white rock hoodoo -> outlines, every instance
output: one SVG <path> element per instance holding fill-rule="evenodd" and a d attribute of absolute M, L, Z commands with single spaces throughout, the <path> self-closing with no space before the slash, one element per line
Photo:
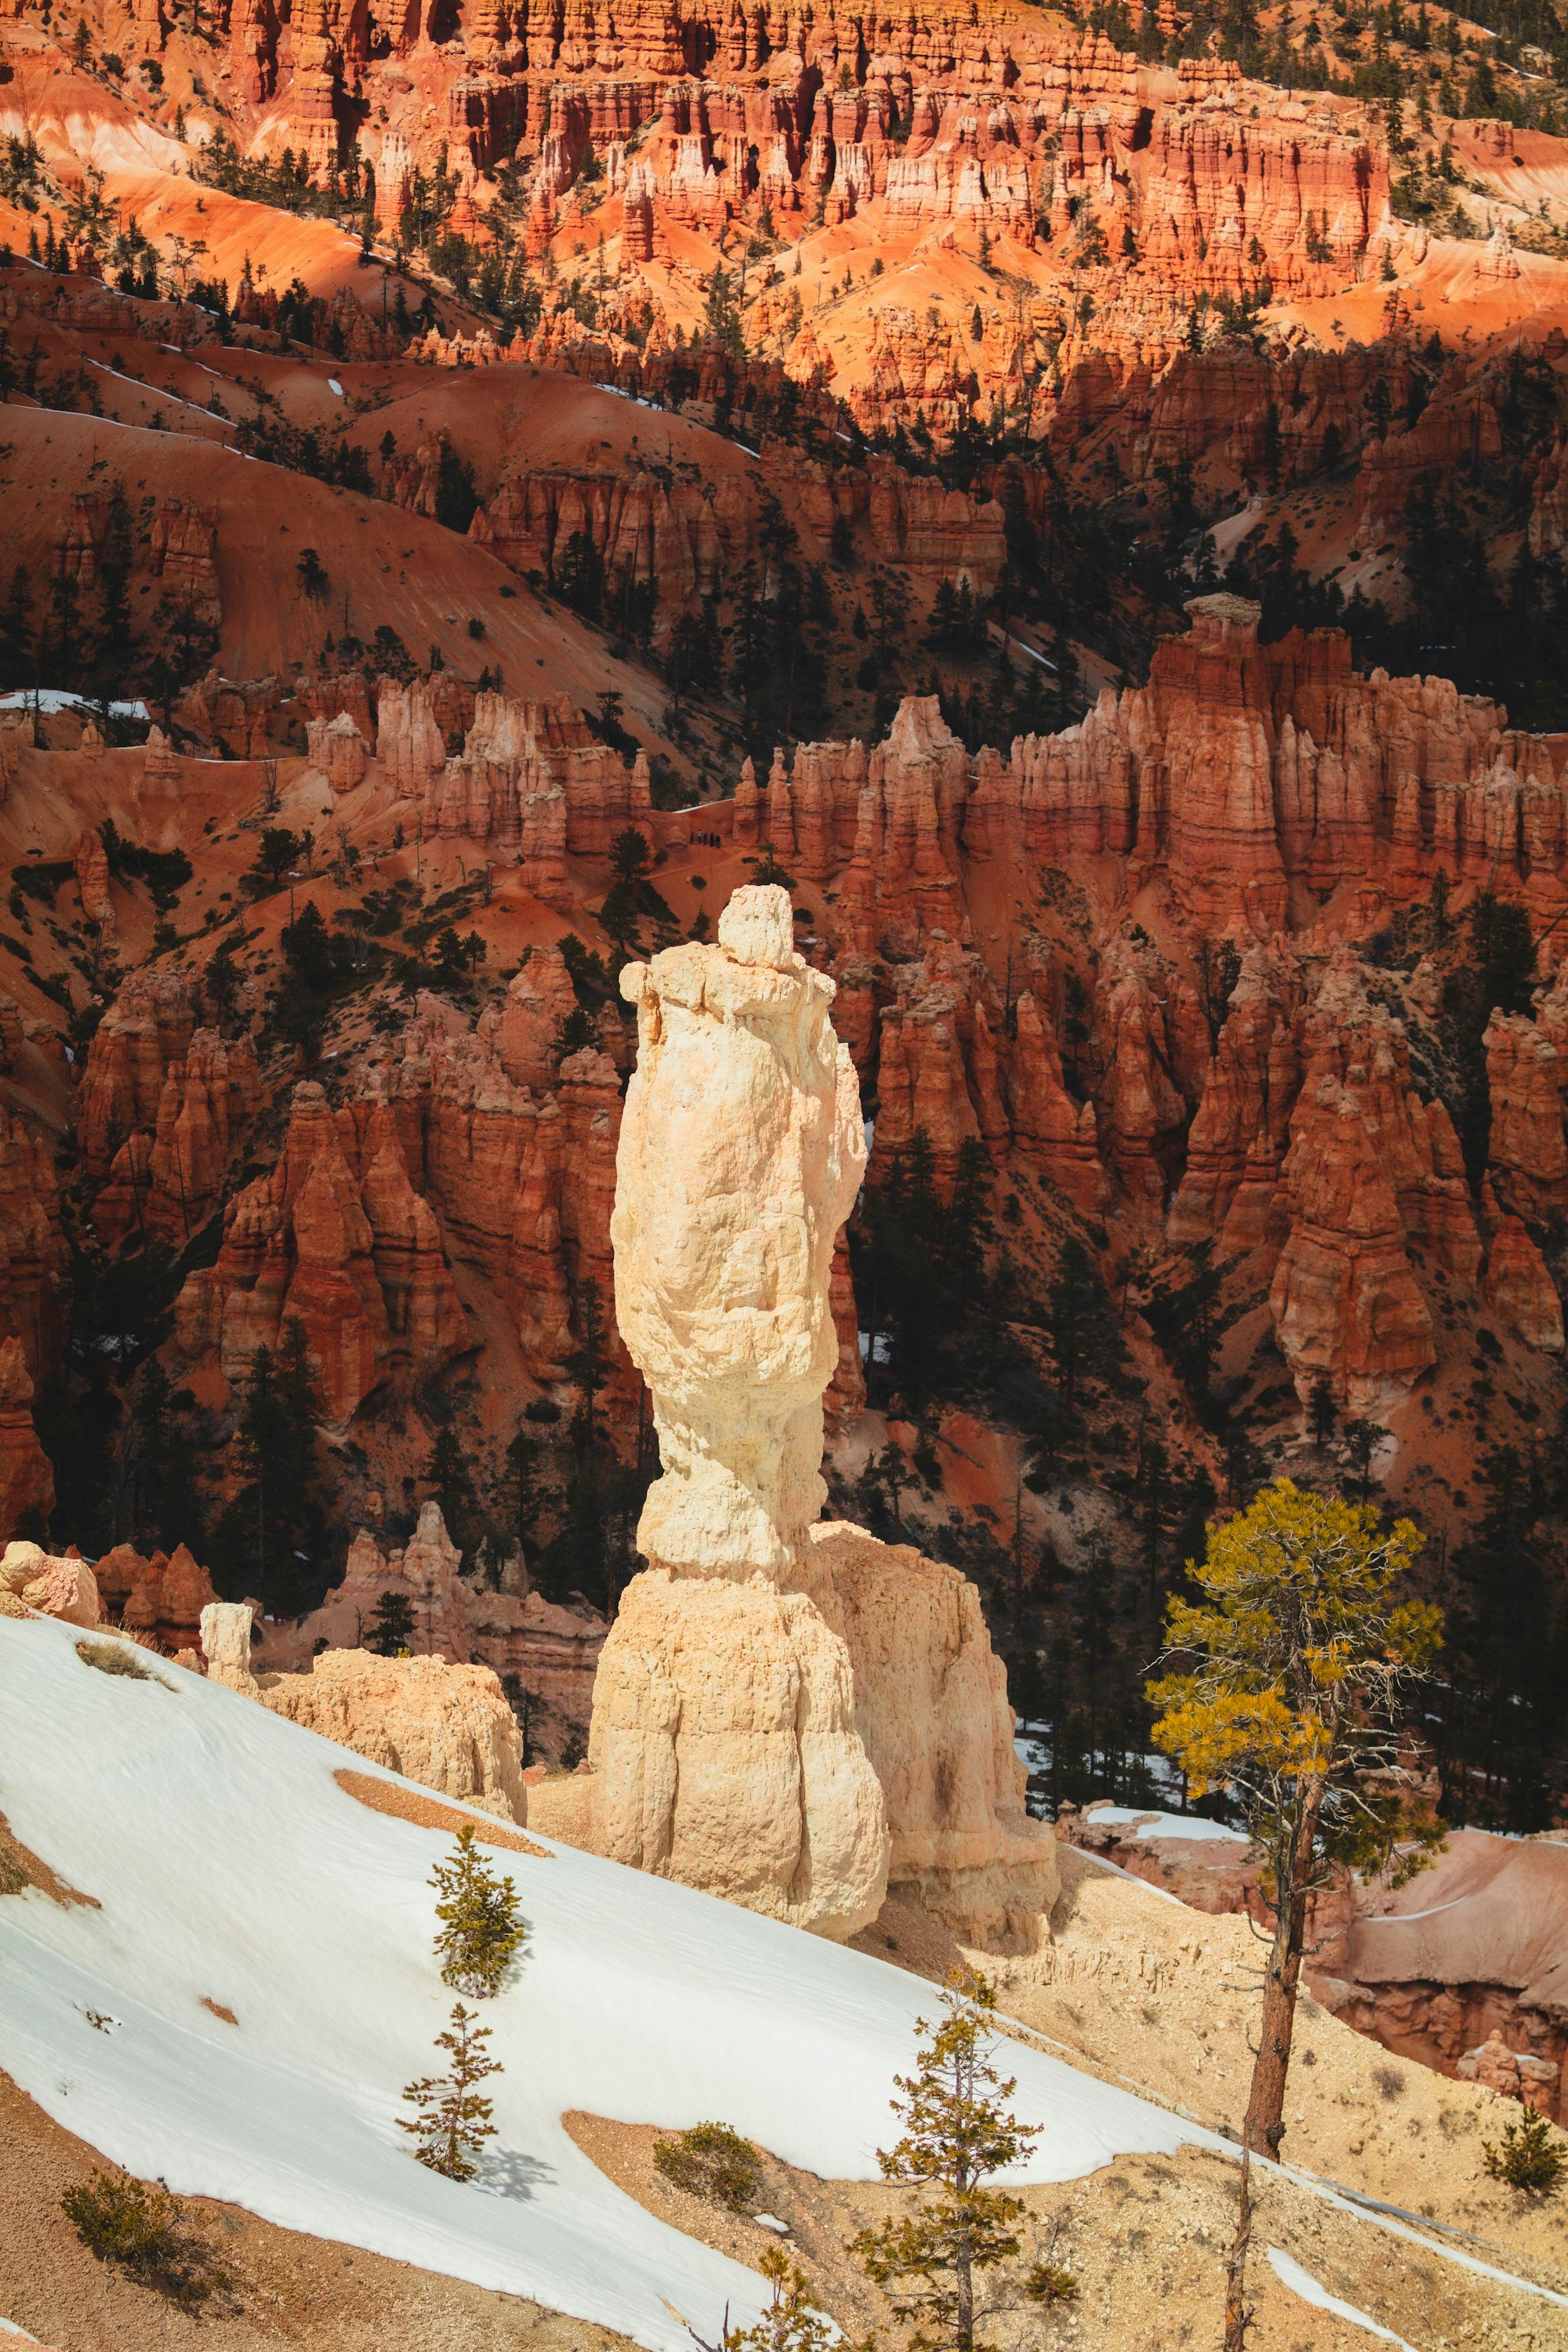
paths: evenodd
<path fill-rule="evenodd" d="M 834 1244 L 862 1180 L 866 1154 L 857 1078 L 828 1019 L 835 986 L 795 952 L 788 892 L 754 886 L 733 894 L 713 945 L 684 944 L 625 971 L 621 988 L 638 1011 L 639 1052 L 620 1137 L 615 1222 L 616 1322 L 652 1392 L 664 1474 L 651 1489 L 637 1536 L 649 1566 L 630 1583 L 598 1665 L 590 1746 L 591 1802 L 575 1790 L 574 1818 L 601 1852 L 831 1937 L 847 1937 L 876 1916 L 890 1885 L 915 1894 L 958 1934 L 988 1944 L 1033 1945 L 1057 1886 L 1051 1832 L 1026 1818 L 1002 1665 L 992 1652 L 974 1589 L 955 1570 L 850 1527 L 821 1524 L 822 1395 L 837 1358 L 828 1291 Z M 531 1817 L 548 1831 L 547 1790 L 531 1792 Z"/>

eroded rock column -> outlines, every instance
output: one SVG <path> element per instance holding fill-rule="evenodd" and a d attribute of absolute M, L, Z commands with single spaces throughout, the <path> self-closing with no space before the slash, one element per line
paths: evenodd
<path fill-rule="evenodd" d="M 737 892 L 721 919 L 717 944 L 678 947 L 623 973 L 622 988 L 639 1011 L 639 1055 L 621 1130 L 615 1221 L 616 1322 L 652 1392 L 664 1473 L 649 1492 L 637 1538 L 650 1566 L 629 1584 L 599 1664 L 590 1742 L 592 1843 L 603 1853 L 837 1938 L 874 1919 L 891 1884 L 919 1896 L 961 1936 L 1019 1948 L 1038 1941 L 1056 1883 L 1051 1832 L 1026 1819 L 1002 1666 L 992 1652 L 973 1587 L 954 1570 L 849 1528 L 821 1525 L 822 1395 L 837 1361 L 829 1289 L 835 1243 L 864 1172 L 858 1083 L 828 1018 L 834 986 L 795 953 L 788 893 L 755 886 Z M 551 1830 L 549 1784 L 531 1796 L 531 1818 Z"/>

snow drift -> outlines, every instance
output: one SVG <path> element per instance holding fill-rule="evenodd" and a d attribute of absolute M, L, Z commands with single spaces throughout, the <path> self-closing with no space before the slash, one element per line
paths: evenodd
<path fill-rule="evenodd" d="M 0 1901 L 0 2064 L 53 2117 L 133 2173 L 245 2206 L 270 2221 L 447 2273 L 623 2331 L 656 2352 L 689 2352 L 677 2312 L 712 2334 L 727 2302 L 737 2323 L 761 2310 L 760 2279 L 656 2220 L 610 2183 L 570 2140 L 559 2118 L 571 2108 L 671 2128 L 721 2117 L 788 2161 L 828 2177 L 875 2178 L 894 2073 L 907 2070 L 931 1990 L 889 1966 L 681 1887 L 569 1849 L 491 1856 L 514 1879 L 531 1933 L 520 1967 L 485 2016 L 505 2073 L 491 2082 L 499 2135 L 476 2182 L 458 2186 L 420 2167 L 396 2125 L 403 2084 L 433 2067 L 433 2042 L 452 2003 L 434 1968 L 431 1867 L 450 1839 L 365 1808 L 333 1782 L 340 1766 L 407 1785 L 240 1696 L 158 1659 L 148 1681 L 109 1675 L 82 1662 L 77 1630 L 45 1620 L 0 1620 L 0 1806 L 16 1835 L 97 1906 L 59 1905 L 36 1890 Z M 1152 2105 L 1022 2046 L 1008 2050 L 1020 2116 L 1045 2128 L 1022 2180 L 1076 2179 L 1124 2153 L 1223 2144 Z"/>

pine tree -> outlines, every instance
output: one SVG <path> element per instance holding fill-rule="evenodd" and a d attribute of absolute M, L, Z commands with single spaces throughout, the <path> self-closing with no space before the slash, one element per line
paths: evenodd
<path fill-rule="evenodd" d="M 1018 2163 L 1038 2136 L 1038 2128 L 1021 2126 L 1007 2109 L 1016 2078 L 1001 2079 L 990 2061 L 987 2019 L 995 2007 L 994 1989 L 981 1972 L 964 1965 L 952 1970 L 942 1998 L 946 2015 L 939 2024 L 916 2021 L 924 2041 L 913 2076 L 894 2078 L 901 2095 L 891 2103 L 908 2128 L 892 2149 L 877 2151 L 883 2178 L 935 2191 L 904 2216 L 860 2232 L 853 2244 L 869 2276 L 906 2306 L 916 2323 L 909 2352 L 977 2352 L 975 2275 L 1018 2253 L 1022 2201 L 984 2184 L 988 2177 Z"/>
<path fill-rule="evenodd" d="M 1338 1419 L 1338 1409 L 1331 1381 L 1326 1372 L 1319 1375 L 1310 1392 L 1307 1412 L 1309 1427 L 1314 1442 L 1320 1445 L 1326 1444 L 1334 1433 Z"/>
<path fill-rule="evenodd" d="M 459 1437 L 449 1425 L 437 1426 L 423 1475 L 431 1486 L 449 1531 L 458 1534 L 467 1517 L 469 1486 L 468 1469 Z"/>
<path fill-rule="evenodd" d="M 1238 2224 L 1227 2263 L 1225 2352 L 1242 2352 L 1249 2315 L 1242 2296 L 1250 2233 L 1250 2153 L 1278 2159 L 1310 1895 L 1349 1869 L 1402 1884 L 1427 1864 L 1445 1830 L 1421 1809 L 1402 1765 L 1397 1702 L 1427 1670 L 1441 1642 L 1442 1613 L 1428 1602 L 1393 1603 L 1394 1585 L 1406 1577 L 1424 1539 L 1407 1519 L 1381 1534 L 1376 1510 L 1311 1494 L 1282 1479 L 1222 1526 L 1210 1526 L 1205 1559 L 1186 1562 L 1197 1604 L 1174 1596 L 1167 1604 L 1165 1659 L 1178 1669 L 1147 1686 L 1147 1697 L 1161 1710 L 1151 1737 L 1179 1763 L 1194 1796 L 1226 1790 L 1268 1859 L 1260 1885 L 1274 1918 L 1265 1964 L 1260 2026 L 1242 2136 L 1244 2153 Z"/>
<path fill-rule="evenodd" d="M 811 2300 L 811 2284 L 805 2273 L 778 2247 L 769 2247 L 760 2257 L 758 2267 L 771 2284 L 771 2301 L 762 2317 L 749 2329 L 725 2327 L 717 2346 L 710 2345 L 692 2329 L 689 2329 L 700 2352 L 826 2352 L 842 2341 L 832 2323 Z M 872 2338 L 858 2346 L 844 2346 L 844 2352 L 871 2352 Z"/>
<path fill-rule="evenodd" d="M 469 2180 L 478 2169 L 475 2158 L 484 2140 L 495 2135 L 492 2102 L 474 2088 L 480 2081 L 502 2069 L 483 2047 L 490 2033 L 460 2001 L 454 2005 L 448 2029 L 437 2039 L 437 2047 L 449 2053 L 450 2071 L 444 2076 L 421 2078 L 406 2085 L 402 2097 L 417 2110 L 414 2118 L 398 2117 L 399 2126 L 418 2139 L 416 2159 L 450 2179 Z"/>
<path fill-rule="evenodd" d="M 35 684 L 34 603 L 26 567 L 18 564 L 13 572 L 5 604 L 0 609 L 0 688 L 16 689 Z"/>
<path fill-rule="evenodd" d="M 1488 2175 L 1529 2195 L 1552 2196 L 1568 2178 L 1568 2144 L 1552 2132 L 1543 2113 L 1528 2108 L 1521 2120 L 1505 2126 L 1500 2146 L 1483 2140 L 1483 2168 Z"/>
<path fill-rule="evenodd" d="M 1063 1244 L 1047 1297 L 1047 1329 L 1062 1406 L 1068 1414 L 1076 1411 L 1079 1379 L 1099 1362 L 1105 1349 L 1106 1298 L 1086 1246 L 1076 1235 L 1068 1235 Z"/>
<path fill-rule="evenodd" d="M 413 1604 L 407 1596 L 389 1589 L 382 1592 L 368 1632 L 367 1643 L 371 1651 L 384 1657 L 395 1657 L 411 1652 L 416 1629 Z"/>
<path fill-rule="evenodd" d="M 543 1499 L 539 1478 L 540 1443 L 520 1426 L 508 1446 L 505 1459 L 515 1484 L 515 1531 L 522 1546 L 525 1561 L 537 1543 L 537 1525 Z"/>
<path fill-rule="evenodd" d="M 473 1827 L 465 1823 L 447 1861 L 436 1866 L 431 1882 L 437 1891 L 437 1916 L 443 1924 L 435 1942 L 443 1981 L 471 1998 L 492 1998 L 500 1990 L 507 1969 L 527 1934 L 518 1914 L 518 1899 L 510 1878 L 497 1876 L 479 1851 Z"/>

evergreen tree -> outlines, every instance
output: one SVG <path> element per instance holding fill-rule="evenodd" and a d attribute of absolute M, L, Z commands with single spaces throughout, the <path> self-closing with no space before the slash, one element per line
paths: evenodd
<path fill-rule="evenodd" d="M 4 606 L 0 608 L 0 689 L 12 690 L 30 687 L 37 682 L 33 618 L 34 607 L 28 572 L 20 563 L 15 568 Z"/>
<path fill-rule="evenodd" d="M 1308 1425 L 1315 1444 L 1325 1445 L 1332 1436 L 1338 1423 L 1338 1407 L 1331 1377 L 1325 1372 L 1320 1374 L 1314 1381 L 1309 1398 L 1307 1412 Z"/>
<path fill-rule="evenodd" d="M 105 688 L 131 678 L 131 667 L 136 646 L 129 593 L 133 551 L 130 509 L 122 479 L 112 482 L 102 544 L 100 551 L 95 668 Z"/>
<path fill-rule="evenodd" d="M 1283 1479 L 1223 1527 L 1211 1527 L 1205 1559 L 1187 1563 L 1197 1603 L 1173 1597 L 1167 1609 L 1166 1655 L 1177 1670 L 1148 1686 L 1148 1698 L 1164 1710 L 1152 1729 L 1155 1743 L 1177 1759 L 1194 1796 L 1222 1790 L 1241 1805 L 1247 1826 L 1268 1857 L 1261 1891 L 1273 1913 L 1254 2067 L 1244 2126 L 1238 2223 L 1227 2262 L 1225 2352 L 1243 2352 L 1249 2315 L 1243 2295 L 1251 2226 L 1250 2155 L 1278 2158 L 1310 1898 L 1340 1871 L 1388 1872 L 1397 1885 L 1426 1865 L 1444 1827 L 1416 1808 L 1400 1767 L 1395 1704 L 1440 1647 L 1442 1613 L 1426 1602 L 1393 1603 L 1393 1585 L 1406 1575 L 1423 1540 L 1408 1520 L 1380 1536 L 1375 1510 L 1310 1494 Z"/>
<path fill-rule="evenodd" d="M 505 1459 L 514 1483 L 514 1528 L 527 1560 L 537 1543 L 537 1531 L 542 1499 L 539 1472 L 540 1443 L 520 1426 L 508 1446 Z"/>
<path fill-rule="evenodd" d="M 182 1541 L 195 1549 L 202 1544 L 205 1525 L 205 1502 L 198 1479 L 196 1449 L 181 1426 L 169 1378 L 156 1356 L 143 1369 L 132 1414 L 138 1443 L 133 1472 L 133 1523 L 137 1538 L 171 1553 Z"/>
<path fill-rule="evenodd" d="M 394 1657 L 411 1653 L 416 1631 L 413 1603 L 407 1596 L 389 1589 L 381 1593 L 366 1638 L 371 1652 L 384 1657 Z"/>
<path fill-rule="evenodd" d="M 415 2152 L 419 2161 L 448 2179 L 464 2182 L 477 2172 L 476 2156 L 486 2139 L 495 2135 L 492 2101 L 477 2091 L 476 2085 L 501 2068 L 484 2048 L 490 2032 L 459 2001 L 454 2005 L 448 2029 L 437 2038 L 437 2046 L 449 2053 L 450 2068 L 445 2076 L 422 2078 L 406 2085 L 402 2097 L 417 2110 L 413 2119 L 398 2117 L 399 2126 L 420 2142 Z"/>
<path fill-rule="evenodd" d="M 465 1529 L 468 1515 L 470 1481 L 466 1459 L 458 1435 L 449 1424 L 441 1424 L 434 1431 L 430 1453 L 424 1466 L 423 1477 L 430 1486 L 449 1532 L 458 1538 Z"/>
<path fill-rule="evenodd" d="M 276 1360 L 265 1345 L 257 1349 L 245 1386 L 234 1450 L 242 1482 L 214 1532 L 214 1550 L 229 1591 L 253 1590 L 270 1612 L 294 1612 L 320 1584 L 310 1571 L 324 1548 L 325 1526 L 317 1494 L 317 1426 L 321 1409 L 303 1324 L 290 1317 Z"/>
<path fill-rule="evenodd" d="M 770 2305 L 760 2319 L 747 2330 L 725 2326 L 717 2345 L 710 2345 L 691 2328 L 688 2328 L 700 2352 L 828 2352 L 844 2342 L 831 2321 L 814 2305 L 808 2276 L 778 2247 L 769 2247 L 760 2255 L 758 2267 L 771 2285 Z M 858 2346 L 845 2346 L 845 2352 L 873 2352 L 874 2339 L 868 2338 Z"/>
<path fill-rule="evenodd" d="M 1109 1333 L 1108 1309 L 1102 1286 L 1084 1243 L 1071 1234 L 1063 1243 L 1048 1293 L 1047 1327 L 1063 1409 L 1069 1413 L 1076 1412 L 1079 1381 L 1103 1362 Z"/>
<path fill-rule="evenodd" d="M 430 1883 L 437 1890 L 437 1916 L 443 1923 L 434 1943 L 444 1983 L 470 1998 L 491 1998 L 500 1990 L 509 1965 L 525 1939 L 526 1930 L 518 1915 L 518 1899 L 510 1877 L 497 1876 L 479 1852 L 473 1825 L 464 1823 L 448 1860 L 437 1864 Z"/>
<path fill-rule="evenodd" d="M 1015 2165 L 1029 2151 L 1039 2129 L 1020 2125 L 1007 2108 L 1016 2078 L 1002 2080 L 990 2061 L 987 2019 L 995 2007 L 994 1989 L 980 1971 L 964 1966 L 954 1969 L 941 1997 L 945 2015 L 938 2024 L 916 2021 L 922 2042 L 914 2075 L 895 2077 L 900 2096 L 892 2103 L 907 2129 L 892 2149 L 877 2151 L 884 2179 L 933 2191 L 903 2216 L 861 2231 L 853 2245 L 872 2281 L 886 2286 L 915 2320 L 910 2352 L 977 2352 L 975 2284 L 977 2274 L 1018 2253 L 1017 2226 L 1026 2210 L 1019 2199 L 984 2185 L 991 2175 Z"/>

